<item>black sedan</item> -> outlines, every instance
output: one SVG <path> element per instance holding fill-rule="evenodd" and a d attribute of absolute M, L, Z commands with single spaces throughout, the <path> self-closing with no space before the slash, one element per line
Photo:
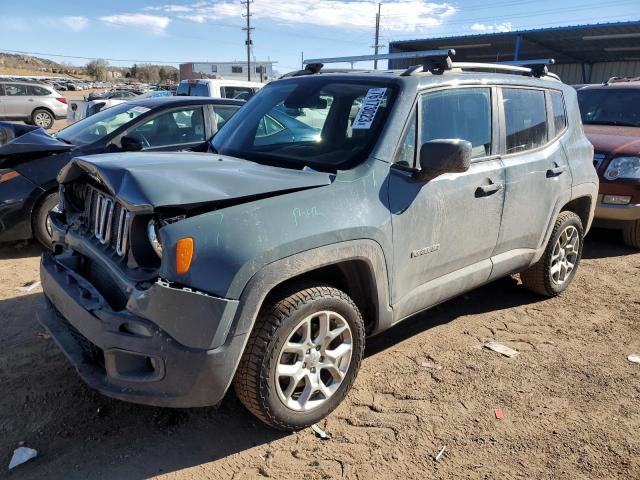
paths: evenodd
<path fill-rule="evenodd" d="M 0 122 L 0 242 L 28 239 L 34 237 L 47 246 L 50 240 L 48 213 L 58 205 L 56 174 L 73 157 L 103 153 L 127 151 L 208 151 L 208 141 L 245 101 L 191 97 L 163 97 L 136 100 L 111 107 L 65 128 L 52 137 L 38 127 Z"/>

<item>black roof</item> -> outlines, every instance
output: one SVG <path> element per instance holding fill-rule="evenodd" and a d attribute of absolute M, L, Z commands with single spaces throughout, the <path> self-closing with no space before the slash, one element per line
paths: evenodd
<path fill-rule="evenodd" d="M 127 102 L 128 104 L 132 104 L 149 108 L 156 108 L 160 106 L 170 105 L 171 106 L 183 106 L 209 104 L 223 106 L 240 106 L 245 104 L 247 102 L 240 100 L 215 98 L 209 97 L 183 96 L 166 96 L 162 97 L 155 97 L 139 99 L 133 99 Z"/>
<path fill-rule="evenodd" d="M 390 53 L 410 51 L 456 49 L 455 61 L 486 62 L 509 61 L 513 60 L 519 36 L 519 60 L 531 59 L 554 58 L 557 63 L 587 63 L 634 60 L 640 59 L 640 21 L 623 22 L 570 26 L 539 29 L 448 37 L 430 38 L 398 41 L 390 42 L 389 49 Z M 390 61 L 390 68 L 394 67 L 394 61 Z"/>

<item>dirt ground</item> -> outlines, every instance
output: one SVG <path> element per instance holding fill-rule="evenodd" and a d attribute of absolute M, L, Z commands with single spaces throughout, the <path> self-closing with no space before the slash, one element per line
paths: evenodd
<path fill-rule="evenodd" d="M 38 248 L 31 244 L 0 246 L 0 474 L 15 478 L 116 479 L 143 478 L 182 479 L 254 478 L 443 479 L 640 479 L 640 366 L 626 360 L 630 353 L 640 354 L 640 253 L 624 247 L 615 232 L 596 231 L 587 238 L 583 262 L 572 287 L 560 297 L 548 300 L 528 293 L 512 278 L 500 280 L 427 312 L 368 342 L 365 359 L 355 386 L 344 402 L 321 426 L 332 435 L 332 440 L 321 441 L 309 428 L 291 435 L 268 430 L 247 413 L 230 393 L 219 409 L 172 410 L 139 406 L 111 400 L 87 389 L 36 321 L 34 311 L 44 298 L 39 288 L 25 294 L 16 288 L 38 278 Z M 6 469 L 13 451 L 22 442 L 40 452 L 37 458 L 9 473 Z M 493 339 L 520 351 L 518 357 L 506 358 L 480 347 L 483 339 Z M 503 409 L 504 420 L 495 417 L 495 408 Z M 439 462 L 434 457 L 446 445 Z"/>

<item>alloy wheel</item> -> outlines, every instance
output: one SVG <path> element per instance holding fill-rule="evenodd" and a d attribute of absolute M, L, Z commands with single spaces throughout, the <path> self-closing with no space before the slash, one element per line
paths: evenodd
<path fill-rule="evenodd" d="M 347 373 L 352 358 L 352 333 L 348 323 L 344 317 L 333 311 L 321 311 L 308 316 L 297 325 L 287 339 L 279 354 L 275 375 L 276 387 L 279 398 L 287 407 L 295 411 L 307 412 L 324 404 L 339 388 Z"/>
<path fill-rule="evenodd" d="M 41 112 L 36 114 L 34 118 L 34 122 L 37 126 L 45 128 L 48 128 L 53 123 L 50 115 L 44 112 Z"/>
<path fill-rule="evenodd" d="M 579 233 L 576 227 L 570 225 L 562 231 L 557 240 L 552 253 L 550 271 L 551 277 L 555 284 L 562 285 L 569 279 L 571 272 L 575 269 L 578 259 L 580 246 L 580 240 Z"/>

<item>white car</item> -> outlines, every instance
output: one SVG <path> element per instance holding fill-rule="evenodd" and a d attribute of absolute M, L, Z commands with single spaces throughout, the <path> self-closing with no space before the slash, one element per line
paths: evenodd
<path fill-rule="evenodd" d="M 52 87 L 43 83 L 4 81 L 0 81 L 0 120 L 20 120 L 48 129 L 52 127 L 55 120 L 64 118 L 67 108 L 67 100 Z"/>
<path fill-rule="evenodd" d="M 224 98 L 242 100 L 248 100 L 260 89 L 265 85 L 261 83 L 235 80 L 211 79 L 192 79 L 188 80 L 182 80 L 179 85 L 177 90 L 176 95 L 181 96 L 200 96 L 218 98 Z"/>

